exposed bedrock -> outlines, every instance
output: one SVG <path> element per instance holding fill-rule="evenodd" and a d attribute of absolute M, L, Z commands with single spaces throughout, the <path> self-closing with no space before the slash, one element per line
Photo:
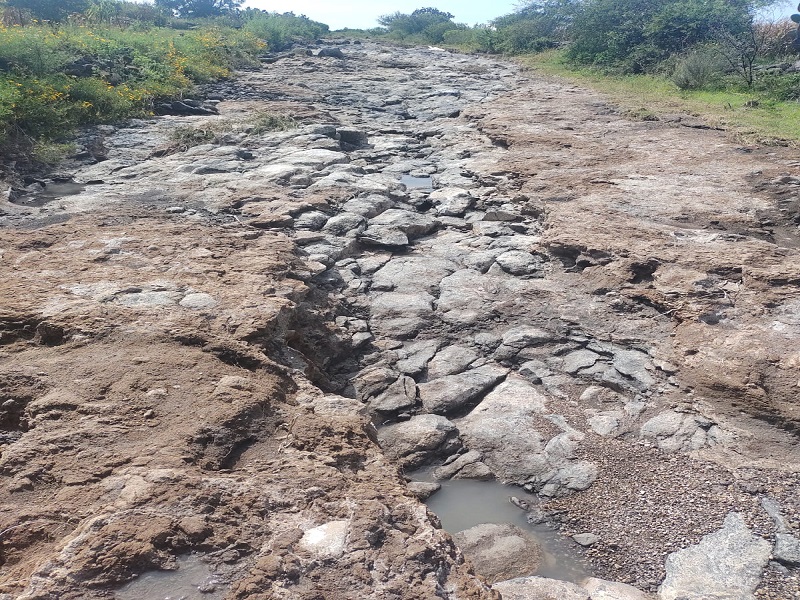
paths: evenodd
<path fill-rule="evenodd" d="M 0 214 L 0 257 L 8 266 L 0 293 L 0 598 L 102 598 L 142 573 L 179 567 L 163 580 L 179 582 L 188 554 L 209 566 L 219 598 L 343 599 L 494 598 L 682 598 L 721 597 L 786 599 L 800 595 L 800 494 L 797 385 L 800 378 L 797 230 L 781 199 L 796 192 L 791 176 L 800 166 L 788 151 L 740 147 L 718 132 L 621 118 L 596 94 L 498 60 L 421 48 L 403 49 L 371 43 L 341 44 L 338 52 L 288 53 L 213 89 L 218 115 L 172 116 L 97 129 L 108 155 L 102 163 L 65 165 L 78 184 L 67 196 L 37 197 L 31 189 L 11 193 Z M 524 506 L 530 521 L 558 526 L 596 577 L 570 584 L 536 576 L 535 544 L 522 533 L 490 524 L 449 536 L 420 502 L 440 484 L 405 480 L 417 467 L 428 467 L 434 479 L 498 479 L 537 494 L 542 504 Z M 168 145 L 169 132 L 178 126 L 215 126 L 217 140 L 181 151 Z M 260 110 L 292 115 L 297 127 L 265 133 L 251 124 Z"/>

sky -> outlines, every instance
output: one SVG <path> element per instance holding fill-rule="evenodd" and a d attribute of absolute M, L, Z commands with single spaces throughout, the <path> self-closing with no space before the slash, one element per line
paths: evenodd
<path fill-rule="evenodd" d="M 298 15 L 303 14 L 312 19 L 329 25 L 332 30 L 348 27 L 365 29 L 379 26 L 377 17 L 395 12 L 410 13 L 421 7 L 431 6 L 454 15 L 454 21 L 471 25 L 487 22 L 497 17 L 513 12 L 521 0 L 394 0 L 387 2 L 368 0 L 247 0 L 243 6 L 282 13 L 291 11 Z"/>

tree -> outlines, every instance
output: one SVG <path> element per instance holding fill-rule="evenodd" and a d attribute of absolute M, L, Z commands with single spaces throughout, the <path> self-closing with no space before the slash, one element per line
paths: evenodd
<path fill-rule="evenodd" d="M 8 0 L 7 5 L 12 8 L 29 13 L 34 18 L 40 20 L 57 22 L 66 19 L 69 15 L 82 12 L 87 8 L 89 4 L 88 0 Z"/>
<path fill-rule="evenodd" d="M 450 29 L 458 29 L 457 25 L 452 22 L 453 14 L 434 8 L 426 7 L 417 9 L 410 14 L 406 14 L 398 12 L 382 16 L 378 19 L 379 23 L 388 29 L 389 33 L 393 33 L 402 38 L 412 35 L 420 35 L 430 42 L 435 43 L 441 42 L 446 31 Z"/>
<path fill-rule="evenodd" d="M 171 11 L 177 16 L 184 18 L 197 18 L 218 16 L 236 12 L 242 3 L 242 0 L 156 0 L 155 4 L 160 7 Z"/>

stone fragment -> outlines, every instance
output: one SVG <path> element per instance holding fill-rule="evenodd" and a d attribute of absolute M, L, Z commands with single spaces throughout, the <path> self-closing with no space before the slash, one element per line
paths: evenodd
<path fill-rule="evenodd" d="M 724 598 L 728 600 L 752 600 L 754 592 L 760 582 L 761 574 L 769 560 L 771 545 L 765 540 L 753 534 L 738 513 L 731 512 L 726 517 L 722 528 L 714 533 L 707 535 L 697 544 L 670 554 L 665 563 L 666 577 L 659 589 L 659 599 L 664 600 L 681 600 L 685 598 Z"/>
<path fill-rule="evenodd" d="M 488 365 L 459 374 L 446 376 L 418 386 L 420 398 L 426 412 L 445 415 L 461 411 L 476 403 L 487 392 L 506 376 L 509 370 L 495 365 Z"/>
<path fill-rule="evenodd" d="M 367 245 L 395 249 L 406 247 L 409 243 L 409 238 L 404 232 L 396 228 L 390 227 L 368 227 L 365 231 L 358 236 L 359 241 Z"/>
<path fill-rule="evenodd" d="M 773 552 L 775 560 L 788 566 L 796 567 L 800 566 L 800 539 L 792 535 L 785 533 L 776 533 L 776 541 Z"/>
<path fill-rule="evenodd" d="M 517 250 L 510 250 L 498 255 L 495 260 L 500 267 L 506 272 L 512 275 L 521 276 L 534 274 L 541 270 L 542 262 L 540 258 L 528 252 Z"/>
<path fill-rule="evenodd" d="M 455 460 L 435 469 L 433 473 L 435 479 L 439 480 L 446 479 L 450 479 L 466 466 L 480 461 L 482 457 L 482 453 L 472 450 L 464 454 L 459 456 Z"/>
<path fill-rule="evenodd" d="M 429 381 L 435 379 L 448 375 L 460 373 L 467 369 L 469 365 L 479 358 L 478 353 L 467 347 L 456 345 L 452 345 L 439 350 L 427 365 Z"/>
<path fill-rule="evenodd" d="M 337 236 L 341 236 L 346 235 L 352 232 L 359 233 L 365 228 L 365 218 L 356 214 L 344 212 L 330 218 L 325 224 L 322 229 L 323 232 Z"/>
<path fill-rule="evenodd" d="M 571 375 L 576 375 L 581 370 L 592 366 L 600 359 L 599 355 L 589 350 L 581 349 L 569 353 L 564 357 L 562 370 Z"/>
<path fill-rule="evenodd" d="M 432 233 L 439 225 L 437 221 L 428 215 L 400 209 L 390 209 L 383 212 L 379 215 L 369 220 L 369 229 L 380 228 L 388 228 L 402 231 L 411 239 Z"/>
<path fill-rule="evenodd" d="M 465 555 L 473 564 L 477 573 L 485 578 L 490 583 L 530 574 L 538 568 L 542 555 L 539 545 L 532 536 L 517 526 L 506 524 L 480 524 L 453 535 L 453 539 Z"/>
<path fill-rule="evenodd" d="M 382 413 L 390 413 L 400 411 L 407 408 L 413 407 L 416 400 L 416 384 L 412 378 L 406 376 L 402 376 L 394 383 L 389 386 L 385 391 L 369 402 L 370 409 Z"/>
<path fill-rule="evenodd" d="M 573 583 L 540 577 L 533 576 L 506 580 L 495 583 L 492 588 L 502 594 L 503 600 L 591 600 L 587 590 Z"/>
<path fill-rule="evenodd" d="M 379 430 L 378 438 L 385 453 L 391 460 L 398 460 L 407 467 L 415 467 L 423 464 L 434 456 L 437 450 L 443 447 L 449 438 L 453 438 L 457 434 L 456 426 L 443 416 L 427 414 L 421 414 L 413 417 L 408 421 L 390 425 Z"/>
<path fill-rule="evenodd" d="M 407 484 L 408 490 L 420 500 L 422 501 L 426 500 L 435 493 L 441 489 L 441 484 L 433 482 L 412 481 Z"/>
<path fill-rule="evenodd" d="M 592 577 L 583 582 L 583 587 L 589 592 L 591 600 L 652 600 L 651 596 L 632 586 L 617 582 L 608 581 Z"/>
<path fill-rule="evenodd" d="M 217 301 L 210 295 L 206 293 L 199 292 L 197 293 L 191 293 L 186 295 L 178 304 L 183 307 L 196 310 L 209 309 L 214 307 L 217 305 Z"/>
<path fill-rule="evenodd" d="M 581 546 L 586 547 L 590 547 L 596 543 L 601 539 L 598 535 L 591 533 L 580 533 L 572 536 L 572 538 L 575 542 Z"/>

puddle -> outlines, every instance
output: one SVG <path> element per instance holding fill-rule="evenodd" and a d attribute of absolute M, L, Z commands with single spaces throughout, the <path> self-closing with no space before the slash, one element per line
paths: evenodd
<path fill-rule="evenodd" d="M 187 555 L 176 558 L 177 570 L 163 571 L 150 571 L 144 573 L 115 592 L 113 596 L 115 600 L 222 600 L 225 594 L 227 586 L 222 585 L 211 572 L 207 564 L 202 561 L 198 555 Z"/>
<path fill-rule="evenodd" d="M 86 184 L 71 182 L 64 183 L 49 183 L 40 191 L 31 194 L 27 194 L 13 201 L 13 203 L 22 206 L 37 207 L 41 207 L 53 201 L 67 196 L 79 194 L 86 188 Z"/>
<path fill-rule="evenodd" d="M 407 190 L 415 190 L 432 191 L 433 189 L 432 177 L 415 177 L 407 174 L 401 176 L 400 183 L 405 186 Z"/>
<path fill-rule="evenodd" d="M 541 525 L 530 525 L 526 519 L 527 513 L 510 503 L 508 499 L 512 495 L 534 504 L 539 500 L 518 487 L 505 485 L 495 481 L 447 480 L 439 482 L 443 487 L 426 501 L 428 508 L 439 517 L 443 528 L 451 534 L 484 523 L 506 523 L 516 525 L 525 530 L 531 532 L 541 546 L 543 557 L 541 567 L 534 574 L 539 576 L 577 583 L 591 576 L 585 564 L 576 556 L 571 543 L 551 528 Z M 425 471 L 414 473 L 414 479 L 431 481 Z"/>

